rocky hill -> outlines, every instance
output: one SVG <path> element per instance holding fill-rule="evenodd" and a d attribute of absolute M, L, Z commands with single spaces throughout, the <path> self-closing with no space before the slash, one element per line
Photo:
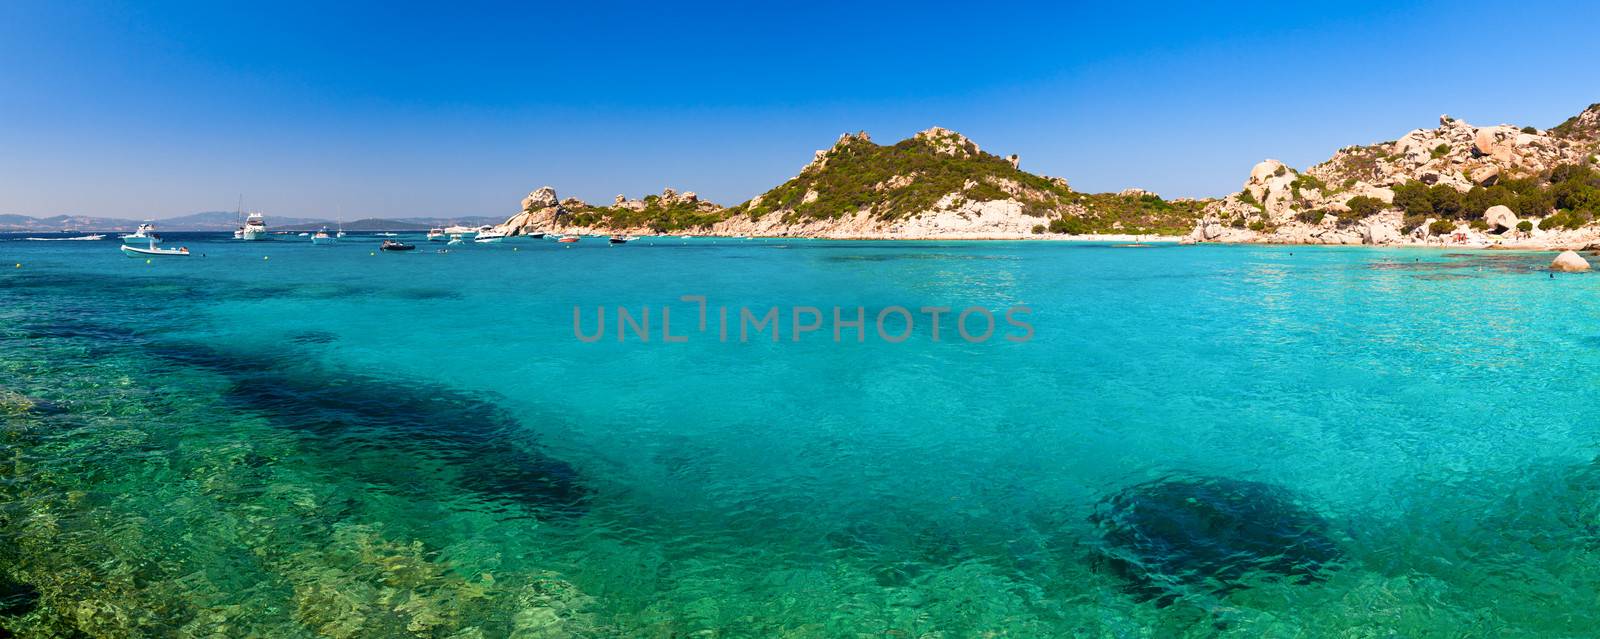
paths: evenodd
<path fill-rule="evenodd" d="M 620 196 L 609 206 L 595 206 L 576 199 L 558 200 L 554 189 L 545 186 L 523 200 L 523 211 L 504 225 L 512 233 L 551 232 L 699 232 L 726 235 L 917 238 L 1030 237 L 1051 234 L 1181 234 L 1192 228 L 1207 202 L 1192 200 L 1165 201 L 1157 195 L 1135 189 L 1113 194 L 1086 194 L 1073 191 L 1065 180 L 1022 172 L 1018 156 L 1001 157 L 982 151 L 977 144 L 955 132 L 935 127 L 890 146 L 876 145 L 865 132 L 842 135 L 830 149 L 817 151 L 796 177 L 744 203 L 727 208 L 669 189 L 660 195 L 632 201 Z"/>
<path fill-rule="evenodd" d="M 1435 129 L 1416 129 L 1394 141 L 1342 148 L 1331 158 L 1302 172 L 1270 159 L 1255 165 L 1239 192 L 1207 206 L 1191 237 L 1201 241 L 1246 241 L 1299 243 L 1378 244 L 1443 241 L 1465 244 L 1500 244 L 1528 242 L 1550 245 L 1587 243 L 1600 233 L 1590 225 L 1600 213 L 1600 157 L 1600 106 L 1594 105 L 1558 126 L 1545 130 L 1507 125 L 1477 127 L 1444 115 Z"/>

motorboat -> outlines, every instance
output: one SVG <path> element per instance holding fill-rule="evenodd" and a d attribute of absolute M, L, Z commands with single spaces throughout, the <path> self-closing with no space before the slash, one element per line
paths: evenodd
<path fill-rule="evenodd" d="M 452 234 L 446 245 L 458 245 L 465 244 L 461 234 Z"/>
<path fill-rule="evenodd" d="M 306 237 L 310 236 L 310 232 L 302 232 L 297 234 L 300 237 Z"/>
<path fill-rule="evenodd" d="M 30 237 L 24 238 L 25 240 L 40 241 L 94 241 L 103 240 L 106 236 L 102 234 L 94 234 L 74 237 L 54 238 Z"/>
<path fill-rule="evenodd" d="M 624 244 L 631 240 L 625 237 L 619 236 L 611 236 L 608 241 L 610 244 L 615 245 Z"/>
<path fill-rule="evenodd" d="M 380 232 L 375 234 L 376 236 L 383 237 L 397 237 L 398 234 L 391 232 Z"/>
<path fill-rule="evenodd" d="M 498 243 L 504 241 L 507 237 L 506 231 L 496 229 L 490 229 L 488 230 L 480 231 L 474 239 L 475 243 Z"/>
<path fill-rule="evenodd" d="M 427 236 L 427 241 L 446 241 L 447 237 L 443 229 L 439 227 L 434 227 L 429 230 Z"/>
<path fill-rule="evenodd" d="M 479 228 L 459 225 L 444 227 L 443 232 L 448 235 L 454 236 L 459 235 L 468 238 L 475 236 L 479 232 Z"/>
<path fill-rule="evenodd" d="M 386 251 L 410 251 L 415 249 L 415 246 L 392 240 L 386 240 L 380 245 L 380 249 Z"/>
<path fill-rule="evenodd" d="M 155 232 L 155 226 L 151 223 L 141 223 L 133 234 L 122 235 L 122 239 L 125 245 L 131 245 L 135 246 L 160 244 L 162 240 Z"/>
<path fill-rule="evenodd" d="M 124 244 L 120 248 L 127 256 L 136 258 L 141 257 L 164 256 L 189 256 L 191 252 L 185 247 L 181 247 L 174 249 L 168 249 L 158 248 L 152 243 L 145 248 L 141 248 Z"/>
<path fill-rule="evenodd" d="M 557 243 L 576 243 L 580 241 L 580 238 L 576 236 L 563 236 L 557 239 Z"/>
<path fill-rule="evenodd" d="M 268 232 L 262 213 L 258 211 L 249 214 L 244 223 L 234 234 L 235 239 L 246 241 L 258 241 L 266 239 Z"/>
<path fill-rule="evenodd" d="M 333 236 L 324 228 L 311 236 L 311 241 L 313 245 L 331 245 L 337 243 L 337 239 Z"/>

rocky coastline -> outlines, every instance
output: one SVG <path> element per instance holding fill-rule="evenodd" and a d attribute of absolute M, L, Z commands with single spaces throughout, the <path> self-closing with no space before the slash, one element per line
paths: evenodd
<path fill-rule="evenodd" d="M 1165 199 L 1137 188 L 1101 195 L 1073 191 L 1065 179 L 1025 173 L 1017 155 L 993 156 L 959 133 L 935 127 L 891 146 L 879 146 L 864 132 L 843 134 L 831 149 L 819 150 L 794 178 L 744 203 L 726 207 L 671 188 L 637 200 L 618 195 L 610 205 L 594 205 L 575 198 L 561 199 L 549 185 L 533 191 L 500 229 L 512 236 L 533 233 L 663 235 L 891 240 L 1042 240 L 1139 241 L 1396 246 L 1451 249 L 1564 250 L 1600 249 L 1600 211 L 1573 188 L 1600 194 L 1600 103 L 1555 127 L 1477 126 L 1443 115 L 1436 128 L 1413 130 L 1395 141 L 1341 148 L 1330 159 L 1302 171 L 1270 159 L 1254 165 L 1239 191 L 1219 199 Z"/>

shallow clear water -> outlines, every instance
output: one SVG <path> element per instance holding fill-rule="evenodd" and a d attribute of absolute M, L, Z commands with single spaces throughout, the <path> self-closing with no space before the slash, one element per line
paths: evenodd
<path fill-rule="evenodd" d="M 611 247 L 592 237 L 572 247 L 541 241 L 441 248 L 421 241 L 413 254 L 376 254 L 377 237 L 317 248 L 300 238 L 244 245 L 212 236 L 171 237 L 204 257 L 129 260 L 110 242 L 33 242 L 0 235 L 0 590 L 22 588 L 24 604 L 0 607 L 0 627 L 24 636 L 510 636 L 1388 636 L 1582 636 L 1600 626 L 1600 429 L 1595 420 L 1600 392 L 1600 278 L 1543 272 L 1549 255 L 1342 248 L 1201 246 L 1130 249 L 1095 244 L 662 239 Z M 1222 549 L 1208 564 L 1158 558 L 1167 575 L 1129 574 L 1103 514 L 1119 497 L 1152 508 L 1135 486 L 1186 486 L 1190 478 L 1252 502 L 1242 530 L 1204 529 L 1188 540 Z M 870 319 L 888 306 L 1030 307 L 1031 340 L 1013 343 L 1003 317 L 989 342 L 967 343 L 947 315 L 936 343 L 923 314 L 903 344 L 879 339 Z M 1300 512 L 1338 560 L 1304 580 L 1283 571 L 1229 572 L 1291 520 Z M 830 322 L 792 342 L 788 312 L 795 306 L 866 308 L 868 339 L 833 342 Z M 781 341 L 717 339 L 716 307 L 781 308 Z M 589 333 L 598 308 L 653 309 L 652 340 L 574 337 L 574 306 Z M 681 295 L 705 295 L 712 310 L 707 332 L 697 331 L 698 308 Z M 673 344 L 660 340 L 661 307 L 672 306 Z M 1137 534 L 1161 536 L 1160 522 L 1134 520 Z M 1249 487 L 1281 495 L 1282 509 Z"/>

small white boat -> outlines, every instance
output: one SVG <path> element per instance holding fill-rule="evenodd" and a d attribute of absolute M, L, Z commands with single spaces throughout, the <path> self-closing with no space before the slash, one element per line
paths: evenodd
<path fill-rule="evenodd" d="M 298 234 L 298 237 L 306 237 L 310 236 L 310 233 L 306 232 L 302 232 Z"/>
<path fill-rule="evenodd" d="M 681 234 L 680 239 L 690 239 L 694 236 L 688 235 L 682 235 Z"/>
<path fill-rule="evenodd" d="M 159 235 L 155 234 L 155 226 L 151 223 L 141 223 L 134 233 L 121 236 L 125 244 L 138 246 L 150 244 L 151 245 L 162 243 Z"/>
<path fill-rule="evenodd" d="M 502 232 L 494 231 L 488 232 L 481 232 L 472 240 L 476 243 L 499 243 L 504 241 L 507 236 Z"/>
<path fill-rule="evenodd" d="M 104 239 L 106 235 L 100 234 L 73 237 L 57 238 L 50 238 L 32 237 L 24 238 L 25 240 L 40 241 L 95 241 Z"/>
<path fill-rule="evenodd" d="M 337 239 L 328 233 L 326 229 L 324 229 L 311 236 L 311 241 L 313 245 L 331 245 L 337 243 Z"/>
<path fill-rule="evenodd" d="M 445 241 L 447 238 L 442 228 L 434 227 L 429 230 L 426 239 L 429 241 Z"/>
<path fill-rule="evenodd" d="M 457 233 L 451 235 L 447 245 L 459 245 L 464 243 L 464 241 L 461 234 Z"/>
<path fill-rule="evenodd" d="M 390 232 L 382 232 L 374 234 L 377 236 L 382 237 L 397 237 L 398 234 Z"/>
<path fill-rule="evenodd" d="M 190 252 L 186 247 L 182 247 L 174 249 L 168 249 L 156 248 L 153 244 L 146 248 L 142 248 L 126 245 L 119 247 L 128 257 L 173 256 L 189 256 Z"/>

